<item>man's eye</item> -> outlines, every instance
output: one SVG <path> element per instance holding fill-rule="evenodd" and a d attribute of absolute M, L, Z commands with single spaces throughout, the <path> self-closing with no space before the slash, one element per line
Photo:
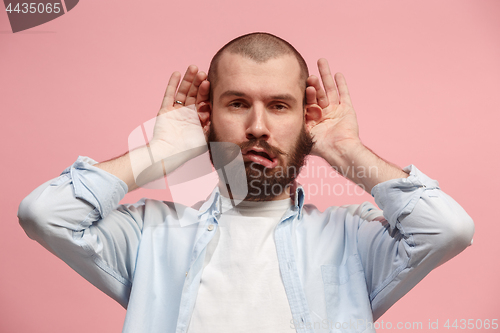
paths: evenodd
<path fill-rule="evenodd" d="M 286 105 L 279 104 L 275 104 L 273 107 L 275 110 L 282 111 L 287 109 Z"/>
<path fill-rule="evenodd" d="M 229 105 L 231 108 L 235 108 L 238 109 L 242 107 L 243 106 L 241 102 L 234 102 Z"/>

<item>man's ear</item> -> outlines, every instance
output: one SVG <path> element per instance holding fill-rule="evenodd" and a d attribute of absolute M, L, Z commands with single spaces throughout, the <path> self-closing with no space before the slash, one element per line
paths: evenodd
<path fill-rule="evenodd" d="M 206 132 L 209 130 L 212 107 L 210 102 L 206 101 L 205 102 L 201 102 L 196 104 L 196 108 L 200 121 L 202 127 L 204 132 Z"/>
<path fill-rule="evenodd" d="M 319 105 L 315 104 L 308 104 L 304 107 L 305 111 L 305 115 L 304 113 L 306 129 L 310 132 L 311 129 L 322 120 L 322 109 Z"/>

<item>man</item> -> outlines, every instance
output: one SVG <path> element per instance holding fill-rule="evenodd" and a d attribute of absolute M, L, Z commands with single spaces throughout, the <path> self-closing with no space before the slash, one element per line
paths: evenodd
<path fill-rule="evenodd" d="M 373 332 L 373 322 L 433 269 L 459 253 L 471 243 L 474 227 L 472 220 L 454 200 L 440 190 L 437 182 L 429 178 L 412 165 L 403 170 L 377 156 L 360 142 L 355 114 L 343 76 L 337 73 L 333 79 L 326 59 L 318 60 L 323 87 L 319 79 L 309 75 L 305 62 L 297 51 L 285 41 L 270 34 L 256 33 L 239 37 L 227 44 L 214 57 L 207 75 L 190 65 L 182 81 L 178 72 L 172 74 L 149 144 L 110 161 L 99 163 L 82 156 L 57 178 L 40 186 L 21 202 L 18 217 L 26 233 L 63 260 L 89 281 L 128 309 L 123 332 Z M 233 182 L 225 176 L 206 201 L 180 212 L 173 203 L 144 199 L 133 205 L 117 205 L 123 196 L 141 183 L 171 172 L 184 163 L 206 151 L 206 140 L 215 167 L 221 171 L 235 156 L 223 148 L 222 161 L 212 148 L 223 141 L 238 147 L 243 157 L 244 174 Z M 369 203 L 331 208 L 322 213 L 311 205 L 304 205 L 304 190 L 294 181 L 298 171 L 308 153 L 321 157 L 337 170 L 377 170 L 373 173 L 348 173 L 347 177 L 373 195 L 383 212 Z M 245 178 L 245 191 L 236 193 L 237 183 Z M 185 107 L 195 104 L 196 111 Z"/>

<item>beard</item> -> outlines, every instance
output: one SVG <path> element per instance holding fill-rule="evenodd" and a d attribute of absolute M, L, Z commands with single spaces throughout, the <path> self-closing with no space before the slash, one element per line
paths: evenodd
<path fill-rule="evenodd" d="M 254 147 L 260 147 L 266 150 L 269 155 L 275 156 L 278 162 L 276 166 L 272 168 L 268 168 L 258 163 L 251 161 L 244 162 L 244 172 L 246 175 L 246 184 L 241 184 L 242 180 L 245 179 L 241 169 L 229 171 L 239 188 L 243 186 L 248 189 L 247 194 L 242 200 L 253 201 L 263 201 L 272 200 L 282 194 L 287 188 L 292 187 L 301 170 L 305 163 L 306 158 L 310 153 L 313 147 L 314 142 L 312 137 L 303 124 L 301 131 L 295 143 L 290 152 L 285 152 L 278 148 L 271 145 L 265 140 L 255 138 L 236 145 L 232 144 L 226 145 L 211 145 L 211 143 L 220 143 L 224 142 L 217 134 L 211 121 L 208 136 L 208 141 L 210 146 L 209 153 L 212 164 L 219 174 L 227 181 L 226 166 L 231 164 L 231 163 L 241 151 Z M 217 158 L 214 160 L 212 148 L 218 147 Z M 226 185 L 230 198 L 233 199 L 233 194 L 230 187 Z"/>

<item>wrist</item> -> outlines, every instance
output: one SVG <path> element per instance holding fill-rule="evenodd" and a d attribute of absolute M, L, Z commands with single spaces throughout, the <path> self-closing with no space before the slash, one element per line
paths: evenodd
<path fill-rule="evenodd" d="M 360 140 L 344 140 L 341 142 L 337 143 L 322 156 L 332 167 L 339 171 L 343 170 L 351 166 L 355 163 L 356 158 L 366 153 L 370 152 L 361 142 Z"/>
<path fill-rule="evenodd" d="M 166 158 L 176 153 L 173 152 L 173 147 L 168 145 L 167 142 L 159 140 L 152 139 L 148 144 L 147 147 L 151 160 L 152 158 L 154 162 L 162 161 L 161 160 Z"/>

